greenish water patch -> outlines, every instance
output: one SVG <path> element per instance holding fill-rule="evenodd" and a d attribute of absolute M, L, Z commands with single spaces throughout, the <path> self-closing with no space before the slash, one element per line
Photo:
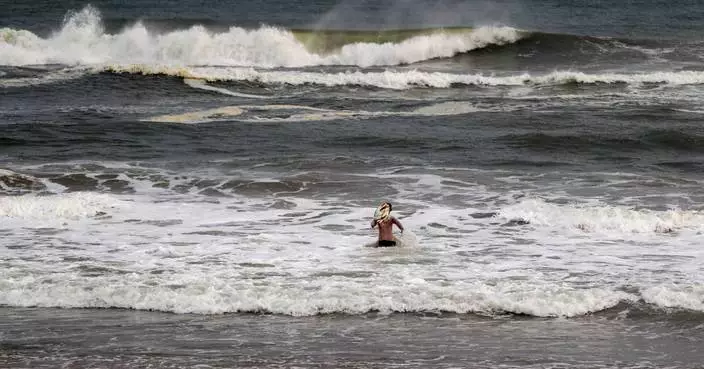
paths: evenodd
<path fill-rule="evenodd" d="M 467 27 L 448 27 L 446 28 L 404 29 L 372 30 L 328 30 L 292 29 L 291 31 L 296 39 L 304 45 L 309 51 L 317 53 L 327 54 L 339 49 L 348 44 L 361 43 L 374 43 L 378 44 L 389 43 L 398 43 L 414 37 L 441 34 L 470 34 L 474 29 Z"/>

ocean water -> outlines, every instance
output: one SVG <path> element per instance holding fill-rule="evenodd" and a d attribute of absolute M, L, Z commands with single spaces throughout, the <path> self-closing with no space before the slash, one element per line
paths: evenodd
<path fill-rule="evenodd" d="M 44 4 L 22 0 L 0 3 L 0 366 L 11 368 L 256 367 L 341 368 L 701 368 L 704 361 L 704 160 L 704 6 L 691 1 L 302 1 L 218 2 L 174 1 L 60 1 Z M 375 208 L 383 199 L 393 203 L 393 213 L 406 227 L 397 248 L 373 248 L 376 234 L 368 225 Z"/>

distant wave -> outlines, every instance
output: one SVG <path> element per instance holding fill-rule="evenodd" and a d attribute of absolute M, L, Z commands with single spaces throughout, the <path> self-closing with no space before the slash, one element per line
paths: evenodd
<path fill-rule="evenodd" d="M 426 72 L 418 70 L 388 70 L 381 72 L 354 71 L 331 73 L 294 70 L 261 70 L 254 68 L 220 67 L 183 67 L 161 66 L 134 64 L 136 65 L 109 65 L 100 70 L 105 72 L 173 76 L 192 79 L 201 79 L 209 81 L 228 81 L 241 82 L 248 81 L 266 84 L 273 84 L 343 86 L 364 86 L 395 89 L 405 89 L 417 87 L 444 88 L 463 86 L 552 86 L 579 84 L 589 85 L 608 84 L 641 85 L 693 85 L 704 84 L 704 72 L 698 71 L 628 73 L 588 73 L 572 71 L 557 71 L 544 74 L 525 73 L 501 76 L 477 74 L 463 74 L 436 72 Z"/>
<path fill-rule="evenodd" d="M 485 27 L 476 29 L 383 31 L 373 33 L 291 30 L 268 26 L 252 29 L 233 26 L 226 30 L 214 32 L 201 25 L 194 25 L 189 28 L 160 33 L 151 30 L 139 21 L 115 34 L 106 33 L 99 10 L 89 6 L 67 18 L 60 30 L 44 39 L 29 31 L 6 28 L 0 29 L 0 65 L 12 66 L 53 64 L 82 65 L 116 64 L 249 66 L 258 68 L 295 67 L 323 65 L 346 65 L 367 66 L 407 64 L 435 58 L 444 58 L 494 44 L 513 43 L 521 37 L 518 31 L 509 27 Z"/>
<path fill-rule="evenodd" d="M 616 52 L 618 58 L 657 58 L 668 51 L 655 42 L 639 42 L 581 36 L 522 31 L 509 27 L 447 28 L 383 30 L 339 30 L 287 29 L 269 26 L 249 29 L 234 26 L 212 29 L 198 25 L 158 32 L 138 21 L 112 34 L 106 32 L 100 12 L 90 6 L 67 17 L 62 27 L 53 34 L 44 38 L 26 30 L 0 28 L 0 87 L 13 87 L 56 82 L 79 77 L 89 71 L 173 76 L 211 81 L 253 81 L 260 83 L 301 85 L 316 84 L 331 86 L 365 86 L 394 89 L 404 89 L 418 87 L 443 88 L 462 86 L 535 86 L 580 84 L 673 85 L 704 84 L 704 72 L 699 70 L 684 70 L 613 72 L 561 70 L 560 63 L 549 72 L 514 73 L 494 75 L 478 73 L 457 74 L 414 70 L 392 70 L 393 66 L 408 65 L 434 59 L 461 58 L 469 54 L 489 54 L 497 60 L 536 53 L 535 65 L 555 59 L 578 62 Z M 19 75 L 9 68 L 24 68 L 28 66 L 52 66 L 50 73 L 27 76 Z M 350 66 L 351 72 L 329 73 L 309 70 L 316 66 Z M 386 71 L 365 72 L 353 67 L 369 67 L 386 66 Z M 54 65 L 70 66 L 63 71 L 55 69 Z M 303 70 L 276 70 L 279 68 L 299 68 Z"/>
<path fill-rule="evenodd" d="M 530 47 L 534 51 L 538 51 L 547 54 L 564 55 L 603 55 L 611 53 L 617 53 L 623 58 L 629 51 L 641 56 L 645 55 L 654 56 L 658 54 L 672 52 L 672 44 L 665 41 L 642 39 L 633 39 L 602 37 L 583 35 L 551 33 L 535 31 L 521 31 L 524 37 L 516 43 L 507 46 L 501 51 L 507 54 L 526 52 L 521 48 Z"/>
<path fill-rule="evenodd" d="M 36 70 L 35 75 L 28 77 L 0 76 L 0 88 L 33 86 L 38 84 L 57 83 L 95 73 L 105 73 L 141 75 L 157 75 L 182 78 L 186 79 L 189 85 L 197 84 L 199 88 L 212 90 L 225 91 L 195 80 L 215 82 L 252 83 L 266 85 L 285 85 L 358 86 L 399 90 L 415 88 L 463 88 L 468 86 L 487 87 L 533 87 L 583 85 L 601 86 L 618 85 L 640 87 L 652 91 L 652 87 L 665 86 L 704 85 L 704 71 L 639 72 L 629 73 L 590 73 L 575 71 L 555 71 L 543 74 L 537 72 L 500 75 L 477 73 L 459 73 L 431 72 L 414 69 L 387 69 L 383 71 L 366 71 L 354 69 L 339 72 L 311 71 L 304 69 L 290 70 L 273 70 L 266 68 L 217 66 L 209 67 L 179 66 L 152 64 L 115 64 L 69 67 L 62 69 Z M 228 94 L 246 97 L 249 95 L 232 92 Z M 254 98 L 261 98 L 261 96 L 248 96 Z"/>

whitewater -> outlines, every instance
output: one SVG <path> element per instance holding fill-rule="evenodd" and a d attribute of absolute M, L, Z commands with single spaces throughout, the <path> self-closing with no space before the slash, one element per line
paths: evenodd
<path fill-rule="evenodd" d="M 601 311 L 623 304 L 704 311 L 698 236 L 703 230 L 704 215 L 695 210 L 633 208 L 627 204 L 611 205 L 600 203 L 568 204 L 546 194 L 515 198 L 454 178 L 444 178 L 441 170 L 434 174 L 412 175 L 375 173 L 347 177 L 347 182 L 368 181 L 372 176 L 393 181 L 405 208 L 397 210 L 409 232 L 400 236 L 405 246 L 394 250 L 365 248 L 374 235 L 365 225 L 371 209 L 357 204 L 357 196 L 331 195 L 318 199 L 296 194 L 310 191 L 305 181 L 293 187 L 285 178 L 250 172 L 244 183 L 278 190 L 262 197 L 238 193 L 232 179 L 153 172 L 169 185 L 160 187 L 143 176 L 92 174 L 98 188 L 111 181 L 124 181 L 135 193 L 68 192 L 54 180 L 25 177 L 43 188 L 53 188 L 52 194 L 3 197 L 0 206 L 3 221 L 2 256 L 5 266 L 0 273 L 0 305 L 78 308 L 121 308 L 182 313 L 215 314 L 239 312 L 261 312 L 300 316 L 334 313 L 361 314 L 372 312 L 446 312 L 491 315 L 511 313 L 547 317 L 572 317 Z M 442 198 L 459 198 L 470 188 L 473 197 L 447 203 Z"/>

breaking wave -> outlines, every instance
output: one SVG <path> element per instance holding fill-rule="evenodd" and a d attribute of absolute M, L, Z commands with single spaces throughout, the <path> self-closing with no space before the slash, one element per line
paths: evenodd
<path fill-rule="evenodd" d="M 381 31 L 382 37 L 360 37 L 350 33 L 332 33 L 292 30 L 269 26 L 251 29 L 232 26 L 228 30 L 216 32 L 198 24 L 184 29 L 160 33 L 150 30 L 140 21 L 114 34 L 106 33 L 98 10 L 90 6 L 67 17 L 61 29 L 48 37 L 42 38 L 29 31 L 6 28 L 0 29 L 0 65 L 32 65 L 55 64 L 79 65 L 114 64 L 250 66 L 260 68 L 313 66 L 320 65 L 348 65 L 367 66 L 407 64 L 430 59 L 447 57 L 494 44 L 513 43 L 521 38 L 518 31 L 509 27 L 488 27 L 450 31 L 437 30 L 423 31 Z"/>
<path fill-rule="evenodd" d="M 387 70 L 379 72 L 367 72 L 358 70 L 332 73 L 291 70 L 261 70 L 254 68 L 220 67 L 182 67 L 141 65 L 110 65 L 100 70 L 112 73 L 121 73 L 174 76 L 190 79 L 199 79 L 210 81 L 254 82 L 268 84 L 343 86 L 364 86 L 394 89 L 405 89 L 417 87 L 446 88 L 457 86 L 553 86 L 577 84 L 591 85 L 596 84 L 618 84 L 644 86 L 655 84 L 670 85 L 693 85 L 704 84 L 704 72 L 691 71 L 638 73 L 629 74 L 623 73 L 589 73 L 569 71 L 557 71 L 545 74 L 537 74 L 525 73 L 502 76 L 478 74 L 464 74 L 437 72 L 427 72 L 419 70 Z"/>

